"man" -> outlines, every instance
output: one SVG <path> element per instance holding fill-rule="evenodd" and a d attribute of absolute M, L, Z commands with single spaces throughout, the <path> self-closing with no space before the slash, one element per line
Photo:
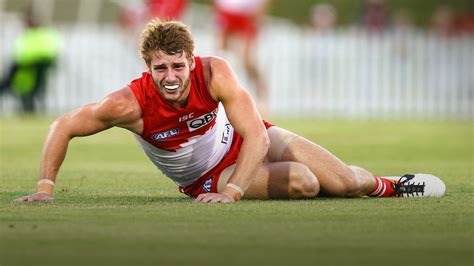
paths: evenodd
<path fill-rule="evenodd" d="M 375 176 L 361 168 L 347 165 L 323 148 L 291 132 L 262 121 L 253 101 L 249 95 L 240 85 L 230 66 L 223 59 L 215 57 L 193 57 L 194 43 L 188 27 L 180 22 L 164 22 L 156 19 L 149 22 L 142 33 L 141 55 L 149 69 L 127 86 L 107 96 L 101 102 L 88 104 L 60 117 L 52 124 L 43 149 L 40 166 L 40 177 L 35 193 L 17 199 L 21 201 L 48 201 L 53 199 L 52 195 L 58 171 L 65 157 L 69 141 L 74 137 L 91 135 L 115 126 L 130 130 L 152 162 L 167 176 L 176 182 L 181 192 L 195 198 L 196 202 L 234 202 L 242 199 L 290 199 L 313 198 L 320 192 L 325 195 L 342 197 L 381 196 L 443 196 L 445 189 L 444 183 L 436 176 L 421 174 L 404 176 L 395 180 Z"/>
<path fill-rule="evenodd" d="M 180 20 L 184 13 L 188 4 L 188 0 L 146 0 L 146 4 L 148 8 L 149 16 L 150 19 L 154 18 L 158 18 L 164 20 Z"/>
<path fill-rule="evenodd" d="M 242 60 L 245 71 L 250 80 L 255 87 L 257 105 L 260 111 L 266 113 L 268 108 L 268 90 L 262 74 L 258 67 L 254 53 L 259 30 L 262 20 L 270 5 L 270 0 L 254 0 L 250 1 L 232 0 L 214 0 L 214 6 L 216 17 L 217 34 L 219 48 L 223 51 L 228 51 L 231 47 L 231 43 L 235 38 L 242 42 L 242 50 L 238 52 Z"/>
<path fill-rule="evenodd" d="M 36 101 L 41 100 L 44 94 L 47 81 L 48 71 L 55 63 L 58 57 L 60 48 L 60 39 L 57 33 L 53 30 L 41 25 L 40 20 L 37 15 L 36 16 L 31 9 L 25 15 L 24 21 L 26 29 L 16 41 L 14 50 L 13 61 L 5 78 L 0 83 L 0 93 L 9 89 L 17 96 L 20 101 L 23 113 L 32 113 L 36 112 Z"/>

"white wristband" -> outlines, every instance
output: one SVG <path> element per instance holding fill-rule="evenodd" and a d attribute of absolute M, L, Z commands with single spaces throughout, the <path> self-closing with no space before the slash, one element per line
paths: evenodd
<path fill-rule="evenodd" d="M 231 183 L 227 183 L 226 187 L 229 187 L 239 192 L 241 196 L 242 198 L 244 194 L 244 190 L 239 186 L 235 184 Z"/>
<path fill-rule="evenodd" d="M 42 184 L 48 184 L 54 186 L 55 184 L 55 182 L 53 180 L 49 179 L 40 179 L 37 184 L 39 185 Z"/>

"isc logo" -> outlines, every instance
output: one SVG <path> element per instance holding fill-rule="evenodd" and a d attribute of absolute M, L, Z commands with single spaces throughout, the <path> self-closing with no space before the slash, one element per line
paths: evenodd
<path fill-rule="evenodd" d="M 178 128 L 174 128 L 172 129 L 160 132 L 154 133 L 152 137 L 153 140 L 156 141 L 160 141 L 168 138 L 171 137 L 178 135 L 179 131 L 179 129 Z"/>
<path fill-rule="evenodd" d="M 215 110 L 210 113 L 206 114 L 192 120 L 186 122 L 188 126 L 189 131 L 191 132 L 196 130 L 205 125 L 209 124 L 217 115 L 217 113 L 218 109 L 216 108 Z"/>

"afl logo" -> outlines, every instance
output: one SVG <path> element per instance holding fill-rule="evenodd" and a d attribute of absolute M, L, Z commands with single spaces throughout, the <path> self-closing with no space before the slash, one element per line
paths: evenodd
<path fill-rule="evenodd" d="M 164 140 L 168 138 L 173 137 L 179 134 L 179 130 L 178 128 L 174 128 L 166 131 L 165 131 L 154 133 L 151 138 L 155 141 L 159 141 Z"/>

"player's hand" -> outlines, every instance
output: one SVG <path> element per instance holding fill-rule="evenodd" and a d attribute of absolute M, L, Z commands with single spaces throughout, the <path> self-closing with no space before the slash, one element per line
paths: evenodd
<path fill-rule="evenodd" d="M 202 203 L 228 203 L 235 202 L 235 200 L 233 198 L 226 194 L 220 193 L 206 193 L 204 194 L 200 194 L 195 200 L 195 202 Z"/>
<path fill-rule="evenodd" d="M 33 202 L 37 201 L 42 202 L 49 202 L 53 201 L 54 198 L 49 194 L 47 193 L 34 193 L 29 195 L 16 198 L 15 201 L 24 202 Z"/>

